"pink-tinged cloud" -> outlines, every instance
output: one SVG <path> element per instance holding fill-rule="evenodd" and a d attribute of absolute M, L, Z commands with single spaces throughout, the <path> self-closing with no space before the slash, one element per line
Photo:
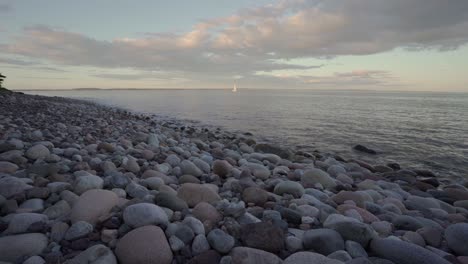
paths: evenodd
<path fill-rule="evenodd" d="M 193 26 L 192 30 L 181 34 L 162 32 L 151 32 L 140 38 L 131 39 L 124 37 L 110 41 L 94 39 L 85 35 L 45 26 L 36 26 L 27 28 L 11 42 L 0 46 L 3 53 L 47 60 L 54 63 L 66 65 L 85 65 L 106 68 L 131 68 L 149 71 L 156 71 L 181 76 L 199 76 L 199 78 L 228 78 L 239 75 L 244 77 L 261 78 L 255 73 L 289 69 L 307 69 L 317 67 L 313 65 L 309 66 L 278 63 L 279 60 L 312 57 L 331 57 L 345 55 L 367 55 L 391 50 L 396 48 L 419 49 L 452 49 L 468 42 L 468 0 L 451 0 L 449 5 L 444 1 L 434 0 L 290 0 L 255 8 L 243 9 L 230 16 L 204 20 Z M 355 72 L 357 73 L 337 74 L 334 78 L 377 78 L 376 72 Z"/>

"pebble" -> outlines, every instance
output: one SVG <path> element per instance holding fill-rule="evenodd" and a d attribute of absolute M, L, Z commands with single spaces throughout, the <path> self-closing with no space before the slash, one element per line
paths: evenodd
<path fill-rule="evenodd" d="M 93 231 L 93 226 L 90 224 L 84 221 L 78 221 L 74 223 L 73 223 L 69 229 L 67 230 L 65 234 L 64 239 L 69 240 L 73 240 L 85 237 Z"/>
<path fill-rule="evenodd" d="M 207 237 L 207 239 L 211 247 L 220 253 L 225 254 L 227 253 L 233 248 L 235 241 L 233 237 L 223 231 L 219 229 L 215 229 L 211 231 L 210 231 Z"/>
<path fill-rule="evenodd" d="M 125 223 L 131 227 L 135 228 L 147 225 L 159 225 L 166 226 L 168 223 L 168 217 L 164 210 L 158 206 L 153 204 L 147 203 L 140 203 L 138 204 L 131 205 L 125 208 L 123 212 L 123 218 Z"/>
<path fill-rule="evenodd" d="M 44 159 L 50 154 L 50 152 L 48 148 L 41 144 L 38 144 L 31 147 L 27 150 L 25 154 L 28 158 L 33 160 Z"/>
<path fill-rule="evenodd" d="M 123 236 L 117 243 L 115 252 L 120 264 L 149 263 L 154 263 L 169 264 L 172 262 L 173 254 L 168 242 L 161 228 L 154 226 L 144 226 L 133 230 Z"/>

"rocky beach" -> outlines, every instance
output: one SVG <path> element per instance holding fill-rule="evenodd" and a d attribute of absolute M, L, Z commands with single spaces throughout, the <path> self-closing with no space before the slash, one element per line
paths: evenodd
<path fill-rule="evenodd" d="M 0 263 L 23 263 L 28 264 L 55 263 L 132 264 L 208 263 L 237 264 L 243 263 L 398 264 L 468 264 L 468 183 L 437 177 L 433 171 L 403 168 L 397 163 L 375 164 L 318 151 L 310 153 L 262 142 L 249 132 L 237 133 L 159 118 L 79 100 L 0 92 Z"/>

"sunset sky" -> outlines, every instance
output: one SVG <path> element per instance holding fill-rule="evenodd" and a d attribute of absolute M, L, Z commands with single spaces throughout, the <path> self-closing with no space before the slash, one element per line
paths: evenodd
<path fill-rule="evenodd" d="M 436 91 L 468 91 L 468 0 L 343 0 L 237 1 L 205 0 L 196 1 L 122 0 L 78 1 L 64 0 L 0 0 L 0 72 L 7 76 L 4 86 L 13 89 L 108 88 L 229 88 L 235 83 L 241 88 L 412 90 Z"/>

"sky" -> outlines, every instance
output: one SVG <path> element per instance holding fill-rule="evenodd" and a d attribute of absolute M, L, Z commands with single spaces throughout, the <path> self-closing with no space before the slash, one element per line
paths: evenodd
<path fill-rule="evenodd" d="M 3 86 L 13 89 L 129 88 L 229 88 L 236 84 L 240 88 L 305 89 L 349 89 L 468 92 L 468 0 L 443 1 L 439 0 L 279 0 L 275 1 L 255 0 L 200 0 L 196 1 L 124 0 L 75 1 L 67 0 L 0 0 L 0 72 L 7 77 Z"/>

